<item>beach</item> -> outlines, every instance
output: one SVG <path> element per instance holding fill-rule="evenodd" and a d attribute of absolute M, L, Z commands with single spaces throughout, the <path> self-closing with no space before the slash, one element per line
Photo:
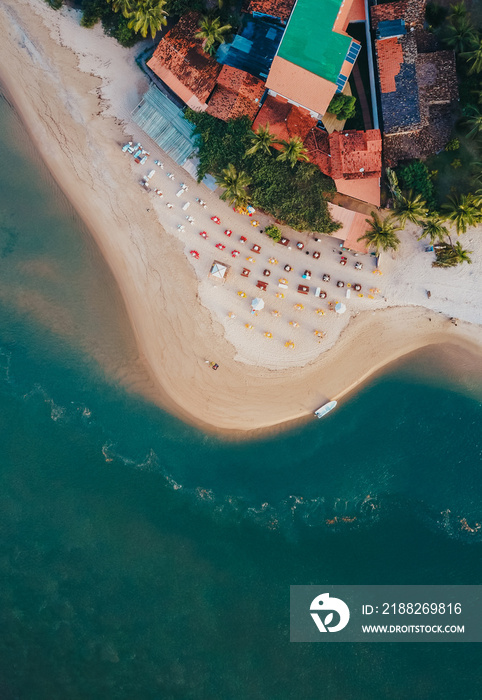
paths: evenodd
<path fill-rule="evenodd" d="M 375 274 L 373 259 L 363 256 L 364 269 L 357 275 L 351 255 L 345 269 L 339 266 L 338 243 L 325 236 L 318 244 L 323 266 L 311 257 L 316 245 L 306 234 L 289 233 L 292 242 L 301 241 L 307 250 L 283 250 L 260 233 L 269 218 L 257 215 L 259 227 L 252 227 L 249 218 L 238 215 L 168 158 L 155 151 L 130 116 L 149 84 L 134 60 L 142 47 L 126 50 L 104 35 L 99 26 L 90 31 L 79 27 L 79 13 L 67 7 L 56 13 L 41 0 L 4 1 L 0 9 L 3 40 L 0 47 L 0 79 L 54 177 L 89 228 L 119 285 L 140 353 L 151 378 L 142 383 L 122 376 L 122 382 L 185 420 L 211 431 L 245 432 L 268 428 L 309 416 L 324 401 L 343 398 L 387 364 L 419 348 L 444 344 L 465 349 L 475 356 L 480 352 L 482 313 L 479 302 L 482 247 L 476 229 L 468 232 L 461 243 L 473 252 L 473 264 L 449 270 L 434 269 L 414 226 L 401 233 L 402 245 L 398 254 L 381 256 L 382 277 Z M 330 273 L 329 301 L 344 301 L 334 279 L 362 283 L 364 296 L 347 299 L 347 312 L 340 317 L 312 296 L 297 295 L 294 280 L 284 298 L 275 297 L 272 281 L 282 277 L 281 252 L 299 281 L 302 268 Z M 120 148 L 127 140 L 142 141 L 153 155 L 163 160 L 164 170 L 156 172 L 152 185 L 163 190 L 163 199 L 141 190 L 139 180 L 150 168 L 142 170 Z M 231 265 L 231 249 L 238 249 L 240 233 L 263 248 L 255 259 L 249 284 L 240 277 L 241 259 L 252 257 L 251 246 L 241 250 L 224 285 L 206 276 L 214 258 Z M 249 306 L 270 257 L 279 261 L 270 270 L 270 290 L 264 294 L 265 309 L 252 315 Z M 176 194 L 182 181 L 188 185 L 189 214 L 195 218 L 195 226 L 188 225 Z M 209 241 L 200 238 L 198 232 L 209 227 Z M 220 370 L 213 372 L 205 360 L 218 362 Z M 206 211 L 195 203 L 196 196 L 206 201 Z M 199 262 L 188 254 L 192 248 L 200 252 Z M 220 216 L 220 227 L 210 221 L 213 214 Z M 320 342 L 314 332 L 318 327 L 325 335 Z M 232 238 L 224 236 L 225 229 L 233 230 Z M 315 316 L 317 306 L 325 312 Z M 296 348 L 284 347 L 291 340 Z M 371 287 L 381 291 L 366 294 Z"/>

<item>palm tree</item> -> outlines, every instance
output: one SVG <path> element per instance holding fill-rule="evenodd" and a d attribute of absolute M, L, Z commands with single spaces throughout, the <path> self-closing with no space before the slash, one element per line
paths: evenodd
<path fill-rule="evenodd" d="M 277 160 L 289 163 L 293 168 L 298 160 L 309 161 L 308 152 L 300 137 L 293 137 L 286 141 L 284 140 L 280 142 L 282 144 L 283 148 L 282 152 L 278 155 Z"/>
<path fill-rule="evenodd" d="M 466 59 L 468 63 L 472 63 L 468 71 L 469 74 L 476 73 L 480 73 L 482 70 L 482 37 L 478 37 L 478 44 L 474 46 L 474 48 L 472 51 L 461 53 L 461 57 Z M 482 94 L 479 94 L 479 102 L 482 102 Z"/>
<path fill-rule="evenodd" d="M 213 19 L 207 16 L 201 18 L 199 24 L 200 30 L 195 34 L 195 38 L 203 40 L 203 48 L 204 52 L 212 56 L 216 53 L 216 44 L 222 44 L 226 41 L 224 35 L 231 30 L 231 25 L 225 25 L 221 26 L 221 21 L 219 17 Z"/>
<path fill-rule="evenodd" d="M 166 13 L 164 9 L 167 0 L 136 0 L 135 4 L 131 2 L 131 9 L 125 12 L 126 17 L 131 18 L 128 27 L 139 33 L 145 38 L 149 30 L 153 39 L 162 26 L 167 24 Z"/>
<path fill-rule="evenodd" d="M 443 40 L 449 48 L 453 49 L 456 53 L 460 53 L 472 48 L 476 40 L 476 36 L 474 28 L 470 20 L 466 18 L 462 18 L 447 28 L 447 33 Z"/>
<path fill-rule="evenodd" d="M 421 223 L 426 218 L 428 211 L 425 200 L 423 200 L 421 194 L 414 195 L 411 190 L 405 195 L 401 195 L 396 199 L 395 206 L 395 212 L 402 226 L 405 226 L 407 220 L 415 224 Z"/>
<path fill-rule="evenodd" d="M 257 130 L 250 135 L 253 145 L 246 151 L 246 155 L 252 155 L 260 150 L 270 154 L 271 152 L 271 147 L 278 142 L 277 138 L 269 131 L 269 123 L 267 123 L 265 127 L 259 126 Z"/>
<path fill-rule="evenodd" d="M 107 0 L 107 2 L 112 2 L 112 9 L 116 12 L 121 12 L 126 18 L 129 12 L 133 11 L 134 1 L 136 0 Z"/>
<path fill-rule="evenodd" d="M 482 132 L 482 113 L 476 106 L 472 105 L 468 105 L 466 110 L 469 115 L 465 120 L 465 125 L 470 128 L 467 134 L 467 138 L 473 138 L 479 136 Z"/>
<path fill-rule="evenodd" d="M 467 15 L 467 9 L 464 2 L 459 2 L 450 6 L 449 20 L 453 21 L 457 21 L 466 17 Z"/>
<path fill-rule="evenodd" d="M 455 225 L 457 234 L 466 233 L 468 227 L 476 225 L 480 218 L 480 210 L 473 195 L 469 195 L 461 194 L 460 199 L 455 195 L 448 196 L 448 203 L 443 204 L 441 208 L 446 212 L 445 219 L 452 222 Z"/>
<path fill-rule="evenodd" d="M 244 206 L 249 203 L 250 199 L 245 189 L 249 186 L 251 180 L 247 173 L 243 171 L 238 172 L 233 164 L 229 164 L 227 168 L 222 170 L 221 175 L 216 180 L 216 184 L 221 187 L 226 188 L 221 197 L 225 202 L 226 200 L 235 207 Z"/>
<path fill-rule="evenodd" d="M 392 249 L 396 251 L 400 244 L 400 240 L 396 234 L 402 228 L 396 225 L 391 217 L 382 220 L 376 212 L 372 211 L 371 214 L 372 219 L 365 219 L 370 227 L 363 236 L 359 237 L 358 241 L 364 240 L 371 247 L 375 249 L 378 256 L 381 251 Z"/>
<path fill-rule="evenodd" d="M 471 260 L 470 256 L 472 252 L 462 248 L 462 247 L 459 241 L 457 241 L 453 247 L 456 257 L 458 265 L 466 261 L 468 264 L 472 264 L 472 260 Z"/>
<path fill-rule="evenodd" d="M 449 233 L 448 229 L 443 223 L 443 219 L 436 215 L 427 218 L 422 227 L 422 232 L 418 240 L 428 237 L 432 245 L 437 241 L 442 241 Z"/>
<path fill-rule="evenodd" d="M 471 264 L 472 262 L 470 255 L 472 251 L 464 250 L 458 240 L 455 244 L 449 243 L 443 243 L 437 248 L 436 255 L 436 259 L 432 264 L 433 267 L 453 267 L 464 262 Z"/>
<path fill-rule="evenodd" d="M 401 196 L 401 191 L 396 173 L 392 168 L 386 167 L 386 175 L 389 188 L 393 198 L 396 199 Z"/>

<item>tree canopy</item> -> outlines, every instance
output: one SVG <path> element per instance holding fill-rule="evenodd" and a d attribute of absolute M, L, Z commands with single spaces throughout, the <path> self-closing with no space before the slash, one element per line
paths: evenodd
<path fill-rule="evenodd" d="M 210 172 L 217 178 L 230 163 L 239 171 L 245 172 L 250 178 L 249 195 L 254 206 L 262 209 L 280 221 L 297 229 L 318 232 L 331 233 L 341 226 L 333 221 L 329 213 L 325 193 L 334 192 L 334 183 L 313 164 L 297 160 L 292 168 L 288 161 L 279 161 L 271 150 L 259 149 L 255 153 L 247 154 L 253 144 L 253 135 L 250 119 L 243 117 L 225 122 L 204 113 L 197 112 L 187 109 L 184 117 L 195 124 L 199 150 L 198 181 Z"/>

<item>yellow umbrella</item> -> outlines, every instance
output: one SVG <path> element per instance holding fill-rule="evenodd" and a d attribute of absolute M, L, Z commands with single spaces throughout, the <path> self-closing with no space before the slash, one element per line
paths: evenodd
<path fill-rule="evenodd" d="M 278 260 L 272 257 L 273 258 L 269 258 L 268 262 L 274 265 L 278 264 Z"/>
<path fill-rule="evenodd" d="M 284 298 L 284 294 L 280 292 L 277 292 L 275 296 L 278 298 L 282 299 Z"/>
<path fill-rule="evenodd" d="M 297 327 L 299 327 L 299 323 L 298 323 L 295 321 L 290 321 L 289 324 L 290 325 L 296 328 Z"/>
<path fill-rule="evenodd" d="M 284 284 L 286 285 L 288 284 L 288 280 L 284 278 L 280 278 L 279 281 L 280 284 Z"/>
<path fill-rule="evenodd" d="M 250 330 L 253 329 L 253 326 L 247 323 L 245 324 L 245 328 Z"/>
<path fill-rule="evenodd" d="M 268 331 L 264 333 L 264 335 L 265 337 L 270 339 L 274 337 L 273 336 L 271 332 Z"/>
<path fill-rule="evenodd" d="M 293 341 L 288 341 L 285 343 L 285 347 L 287 348 L 294 349 L 295 345 Z"/>
<path fill-rule="evenodd" d="M 301 304 L 295 304 L 294 307 L 295 310 L 303 310 L 304 308 L 305 307 Z"/>
<path fill-rule="evenodd" d="M 232 312 L 229 312 L 228 315 L 228 317 L 232 319 L 236 318 L 236 314 Z"/>
<path fill-rule="evenodd" d="M 272 313 L 273 316 L 277 317 L 281 317 L 281 315 L 278 310 L 273 310 Z"/>
<path fill-rule="evenodd" d="M 324 315 L 325 313 L 323 309 L 319 309 L 319 308 L 315 310 L 315 314 L 316 313 L 320 315 Z"/>
<path fill-rule="evenodd" d="M 238 296 L 242 297 L 240 298 L 245 298 L 247 294 L 242 291 L 238 291 Z"/>
<path fill-rule="evenodd" d="M 256 262 L 254 258 L 250 256 L 246 258 L 247 261 L 254 264 Z"/>

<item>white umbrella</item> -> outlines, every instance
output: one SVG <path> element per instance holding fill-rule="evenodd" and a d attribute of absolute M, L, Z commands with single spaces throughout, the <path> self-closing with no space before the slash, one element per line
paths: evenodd
<path fill-rule="evenodd" d="M 343 303 L 339 302 L 335 304 L 335 311 L 340 314 L 341 314 L 345 313 L 346 309 L 346 307 Z"/>
<path fill-rule="evenodd" d="M 251 307 L 255 310 L 261 310 L 264 308 L 265 304 L 264 300 L 260 298 L 255 298 L 251 303 Z"/>

